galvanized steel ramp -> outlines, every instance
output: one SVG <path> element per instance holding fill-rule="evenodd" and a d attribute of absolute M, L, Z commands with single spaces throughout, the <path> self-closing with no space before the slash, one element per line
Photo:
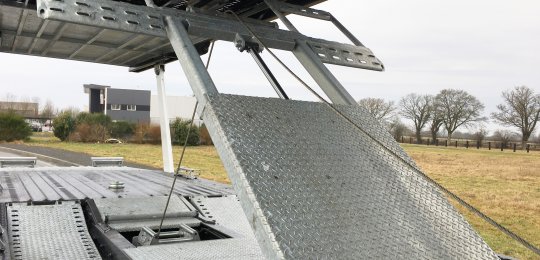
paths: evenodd
<path fill-rule="evenodd" d="M 62 204 L 50 205 L 29 206 L 21 203 L 15 203 L 7 208 L 9 235 L 9 241 L 13 259 L 63 259 L 67 260 L 80 259 L 101 259 L 99 254 L 88 232 L 80 204 L 73 202 L 63 202 Z"/>
<path fill-rule="evenodd" d="M 325 104 L 319 103 L 216 94 L 208 96 L 208 103 L 204 109 L 203 116 L 256 236 L 266 257 L 274 259 L 499 259 L 455 209 L 449 203 L 437 188 L 407 167 L 404 163 L 337 114 Z M 366 111 L 356 106 L 336 106 L 339 110 L 365 129 L 368 133 L 407 161 L 412 161 L 380 124 L 370 117 Z"/>

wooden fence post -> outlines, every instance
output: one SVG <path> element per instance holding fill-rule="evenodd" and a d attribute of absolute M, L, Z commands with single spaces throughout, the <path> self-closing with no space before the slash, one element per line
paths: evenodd
<path fill-rule="evenodd" d="M 530 149 L 530 144 L 527 144 L 526 149 L 527 153 L 529 153 Z"/>
<path fill-rule="evenodd" d="M 491 150 L 491 142 L 488 142 L 488 149 Z"/>
<path fill-rule="evenodd" d="M 469 141 L 467 139 L 466 143 L 466 147 L 468 150 L 469 146 Z"/>
<path fill-rule="evenodd" d="M 455 144 L 456 149 L 458 146 L 458 141 L 456 139 Z"/>
<path fill-rule="evenodd" d="M 513 146 L 513 152 L 516 152 L 516 143 L 514 143 Z"/>

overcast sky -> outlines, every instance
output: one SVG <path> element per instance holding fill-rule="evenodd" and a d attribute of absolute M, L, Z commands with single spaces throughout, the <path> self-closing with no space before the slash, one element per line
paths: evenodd
<path fill-rule="evenodd" d="M 501 92 L 519 85 L 527 85 L 540 93 L 540 1 L 528 0 L 509 1 L 495 0 L 462 0 L 444 1 L 422 0 L 381 0 L 377 1 L 353 0 L 343 1 L 331 0 L 316 7 L 331 12 L 385 64 L 386 72 L 378 72 L 333 66 L 329 67 L 356 99 L 367 97 L 378 97 L 396 101 L 408 93 L 435 94 L 445 88 L 463 89 L 475 96 L 486 105 L 485 116 L 489 115 L 501 101 Z M 81 86 L 88 83 L 108 85 L 117 88 L 127 88 L 156 90 L 154 72 L 129 73 L 127 68 L 105 65 L 0 53 L 0 100 L 8 93 L 18 96 L 39 97 L 42 101 L 50 99 L 60 108 L 72 106 L 82 108 L 89 102 Z M 249 55 L 238 53 L 231 43 L 219 42 L 216 46 L 210 69 L 219 90 L 224 93 L 263 96 L 276 96 L 272 89 Z M 290 17 L 304 34 L 332 40 L 346 41 L 329 23 L 305 18 Z M 167 65 L 166 80 L 168 95 L 192 95 L 178 62 Z M 305 100 L 315 99 L 265 54 L 264 56 L 292 98 Z M 309 78 L 290 53 L 278 52 L 300 75 Z"/>

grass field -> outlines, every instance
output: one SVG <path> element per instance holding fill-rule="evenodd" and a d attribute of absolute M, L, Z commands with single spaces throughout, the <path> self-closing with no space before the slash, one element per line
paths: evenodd
<path fill-rule="evenodd" d="M 540 246 L 540 152 L 527 153 L 520 151 L 514 153 L 510 150 L 502 152 L 498 150 L 479 150 L 473 149 L 411 145 L 406 144 L 402 146 L 428 175 L 500 223 L 519 234 L 537 246 Z M 161 168 L 161 147 L 156 145 L 118 144 L 95 144 L 63 143 L 51 136 L 40 133 L 34 136 L 28 144 L 32 145 L 45 146 L 86 153 L 98 156 L 124 156 L 126 160 Z M 540 258 L 464 209 L 454 204 L 493 249 L 500 253 L 522 259 L 540 259 Z M 193 168 L 201 169 L 201 177 L 225 183 L 229 182 L 224 169 L 214 148 L 210 146 L 188 147 L 183 165 Z M 174 154 L 177 158 L 180 153 L 180 147 L 174 147 Z"/>

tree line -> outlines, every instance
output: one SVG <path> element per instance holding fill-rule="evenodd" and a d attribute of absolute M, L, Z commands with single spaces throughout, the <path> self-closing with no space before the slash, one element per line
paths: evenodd
<path fill-rule="evenodd" d="M 484 106 L 477 98 L 463 90 L 451 89 L 443 89 L 436 95 L 426 95 L 411 93 L 401 98 L 397 105 L 393 102 L 378 98 L 365 98 L 358 101 L 359 105 L 363 107 L 373 116 L 385 124 L 397 140 L 408 128 L 401 122 L 402 118 L 412 123 L 414 133 L 417 143 L 422 143 L 422 134 L 425 129 L 429 131 L 432 141 L 437 139 L 442 129 L 446 133 L 446 137 L 449 142 L 458 129 L 482 124 L 491 118 L 494 122 L 518 131 L 521 138 L 522 148 L 528 142 L 534 132 L 540 116 L 540 95 L 527 86 L 519 86 L 502 92 L 503 102 L 497 106 L 497 110 L 488 117 L 483 116 Z M 499 130 L 493 135 L 500 135 L 500 138 L 509 139 L 512 131 Z M 488 132 L 484 129 L 480 129 L 476 134 L 485 136 Z"/>

